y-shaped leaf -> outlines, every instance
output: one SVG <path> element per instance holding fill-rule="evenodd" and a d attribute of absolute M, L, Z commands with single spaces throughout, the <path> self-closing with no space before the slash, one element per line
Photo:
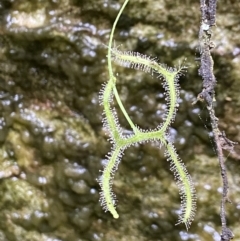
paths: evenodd
<path fill-rule="evenodd" d="M 125 52 L 112 48 L 113 35 L 118 21 L 128 1 L 126 0 L 119 12 L 113 26 L 110 36 L 108 48 L 108 60 L 109 80 L 100 93 L 100 99 L 104 109 L 104 116 L 103 123 L 110 135 L 110 140 L 113 145 L 111 151 L 107 156 L 108 161 L 99 179 L 100 187 L 101 185 L 100 201 L 105 211 L 110 211 L 115 219 L 119 217 L 115 207 L 116 203 L 116 199 L 115 195 L 112 191 L 113 178 L 125 149 L 132 145 L 149 141 L 158 141 L 166 147 L 166 155 L 168 160 L 170 160 L 170 168 L 173 172 L 178 186 L 181 199 L 181 212 L 178 223 L 185 223 L 187 230 L 193 219 L 196 207 L 196 193 L 190 176 L 187 171 L 185 166 L 179 158 L 171 142 L 169 142 L 167 133 L 168 128 L 175 117 L 178 104 L 179 93 L 178 80 L 181 73 L 182 69 L 169 68 L 160 64 L 154 59 L 145 55 L 129 51 Z M 124 107 L 118 94 L 116 86 L 117 79 L 114 75 L 112 68 L 112 60 L 117 62 L 126 67 L 131 67 L 151 73 L 155 72 L 164 80 L 163 85 L 167 96 L 168 110 L 163 123 L 154 130 L 143 130 L 135 126 Z M 123 136 L 116 111 L 110 106 L 114 96 L 123 114 L 124 115 L 133 131 L 133 134 L 129 136 Z"/>

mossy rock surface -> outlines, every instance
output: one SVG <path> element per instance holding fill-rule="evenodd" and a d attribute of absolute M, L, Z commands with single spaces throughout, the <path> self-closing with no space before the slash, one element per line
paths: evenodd
<path fill-rule="evenodd" d="M 198 207 L 195 220 L 187 233 L 183 225 L 175 226 L 180 205 L 179 195 L 169 166 L 159 145 L 154 143 L 132 147 L 126 150 L 124 157 L 115 176 L 113 187 L 119 201 L 117 207 L 120 217 L 117 221 L 108 213 L 104 213 L 99 203 L 99 186 L 96 180 L 99 176 L 105 162 L 105 156 L 111 148 L 102 125 L 102 108 L 99 104 L 98 95 L 101 85 L 108 80 L 106 57 L 109 34 L 112 24 L 123 1 L 88 0 L 28 1 L 11 0 L 0 3 L 0 141 L 1 145 L 0 154 L 0 240 L 7 241 L 57 241 L 121 241 L 218 240 L 221 229 L 219 213 L 221 193 L 221 181 L 213 142 L 209 137 L 210 127 L 204 104 L 191 105 L 201 89 L 201 80 L 198 74 L 197 49 L 200 18 L 199 2 L 188 0 L 171 1 L 131 0 L 119 22 L 115 37 L 115 44 L 121 50 L 137 51 L 158 58 L 160 63 L 165 63 L 170 66 L 177 66 L 182 63 L 188 65 L 188 71 L 180 81 L 181 90 L 179 111 L 170 131 L 171 138 L 194 180 L 198 195 Z M 240 72 L 239 21 L 240 7 L 238 1 L 218 2 L 217 22 L 213 35 L 216 47 L 213 51 L 214 68 L 218 83 L 216 94 L 216 109 L 220 125 L 230 139 L 240 142 L 239 129 L 240 97 Z M 118 75 L 118 89 L 124 104 L 134 122 L 142 128 L 154 128 L 162 122 L 163 114 L 166 110 L 166 104 L 160 79 L 142 72 L 114 65 L 114 70 Z M 239 159 L 240 148 L 236 146 L 236 153 L 230 153 L 226 163 L 228 169 L 231 204 L 227 205 L 227 220 L 234 234 L 236 240 L 240 239 L 239 224 L 239 189 L 240 183 L 239 172 L 240 168 Z M 121 113 L 119 119 L 126 132 L 130 129 Z"/>

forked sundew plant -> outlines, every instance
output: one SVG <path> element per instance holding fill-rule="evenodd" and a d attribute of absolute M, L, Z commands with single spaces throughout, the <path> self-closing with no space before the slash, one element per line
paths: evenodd
<path fill-rule="evenodd" d="M 173 68 L 169 68 L 164 65 L 158 63 L 155 59 L 139 53 L 129 51 L 123 52 L 113 47 L 113 37 L 117 23 L 123 11 L 129 0 L 125 0 L 116 18 L 111 31 L 108 47 L 108 53 L 107 57 L 108 63 L 109 80 L 100 92 L 100 101 L 104 109 L 104 115 L 103 124 L 110 136 L 110 141 L 113 147 L 107 156 L 108 161 L 103 170 L 99 182 L 101 188 L 100 199 L 101 204 L 104 210 L 110 212 L 114 218 L 120 217 L 116 210 L 116 197 L 112 190 L 113 179 L 116 171 L 121 160 L 124 150 L 130 146 L 140 143 L 152 141 L 157 141 L 166 148 L 165 154 L 170 164 L 170 170 L 173 171 L 179 190 L 181 201 L 181 213 L 179 216 L 177 224 L 184 223 L 188 229 L 194 217 L 196 206 L 196 192 L 191 178 L 187 171 L 185 166 L 178 156 L 174 147 L 168 137 L 168 129 L 175 117 L 178 105 L 179 91 L 178 80 L 182 72 L 183 68 L 177 69 Z M 166 93 L 166 100 L 168 104 L 168 110 L 164 118 L 164 122 L 160 124 L 153 130 L 145 130 L 141 129 L 134 124 L 129 116 L 122 103 L 116 87 L 117 79 L 113 72 L 112 65 L 112 60 L 126 67 L 131 67 L 148 72 L 157 74 L 163 82 L 163 86 Z M 118 104 L 121 111 L 131 127 L 133 134 L 127 136 L 122 134 L 116 110 L 110 105 L 115 99 Z"/>

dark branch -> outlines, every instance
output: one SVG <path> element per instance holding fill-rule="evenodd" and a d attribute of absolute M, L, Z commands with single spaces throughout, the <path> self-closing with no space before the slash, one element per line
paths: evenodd
<path fill-rule="evenodd" d="M 201 93 L 198 95 L 197 100 L 204 101 L 206 102 L 208 111 L 210 116 L 214 139 L 216 146 L 219 163 L 222 179 L 223 186 L 223 190 L 221 204 L 221 211 L 220 215 L 221 219 L 222 227 L 221 241 L 228 241 L 233 238 L 233 234 L 227 226 L 226 220 L 225 203 L 229 201 L 228 196 L 228 182 L 226 170 L 224 162 L 223 149 L 229 150 L 233 150 L 235 143 L 226 138 L 225 134 L 221 132 L 218 127 L 218 119 L 215 115 L 213 104 L 214 100 L 215 92 L 216 79 L 213 73 L 214 62 L 211 55 L 211 50 L 214 46 L 213 42 L 211 42 L 211 27 L 215 25 L 216 17 L 216 8 L 217 0 L 200 0 L 200 6 L 202 18 L 201 19 L 201 24 L 199 32 L 200 56 L 200 63 L 199 74 L 203 80 L 203 87 Z"/>

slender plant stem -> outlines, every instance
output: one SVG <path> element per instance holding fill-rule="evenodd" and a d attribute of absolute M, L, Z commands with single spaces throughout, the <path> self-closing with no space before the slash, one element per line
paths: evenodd
<path fill-rule="evenodd" d="M 139 132 L 139 131 L 135 125 L 133 123 L 126 111 L 119 96 L 116 86 L 114 86 L 113 91 L 114 91 L 114 95 L 119 106 L 123 114 L 127 120 L 132 129 L 135 134 L 138 132 Z"/>
<path fill-rule="evenodd" d="M 117 16 L 114 22 L 110 35 L 108 47 L 108 64 L 109 74 L 110 78 L 114 76 L 112 68 L 111 56 L 111 52 L 113 43 L 114 31 L 115 33 L 116 26 L 123 11 L 127 4 L 128 4 L 129 0 L 126 0 L 119 11 Z"/>
<path fill-rule="evenodd" d="M 128 4 L 129 0 L 126 0 L 122 6 L 115 20 L 111 31 L 108 48 L 108 65 L 110 80 L 111 81 L 115 80 L 112 68 L 112 62 L 111 60 L 113 40 L 114 32 L 116 28 L 116 26 L 123 11 L 127 4 Z M 133 129 L 134 133 L 137 133 L 138 131 L 138 130 L 131 120 L 129 116 L 126 111 L 125 107 L 124 107 L 120 98 L 117 90 L 115 85 L 115 87 L 113 89 L 116 100 L 122 112 L 132 129 Z"/>

